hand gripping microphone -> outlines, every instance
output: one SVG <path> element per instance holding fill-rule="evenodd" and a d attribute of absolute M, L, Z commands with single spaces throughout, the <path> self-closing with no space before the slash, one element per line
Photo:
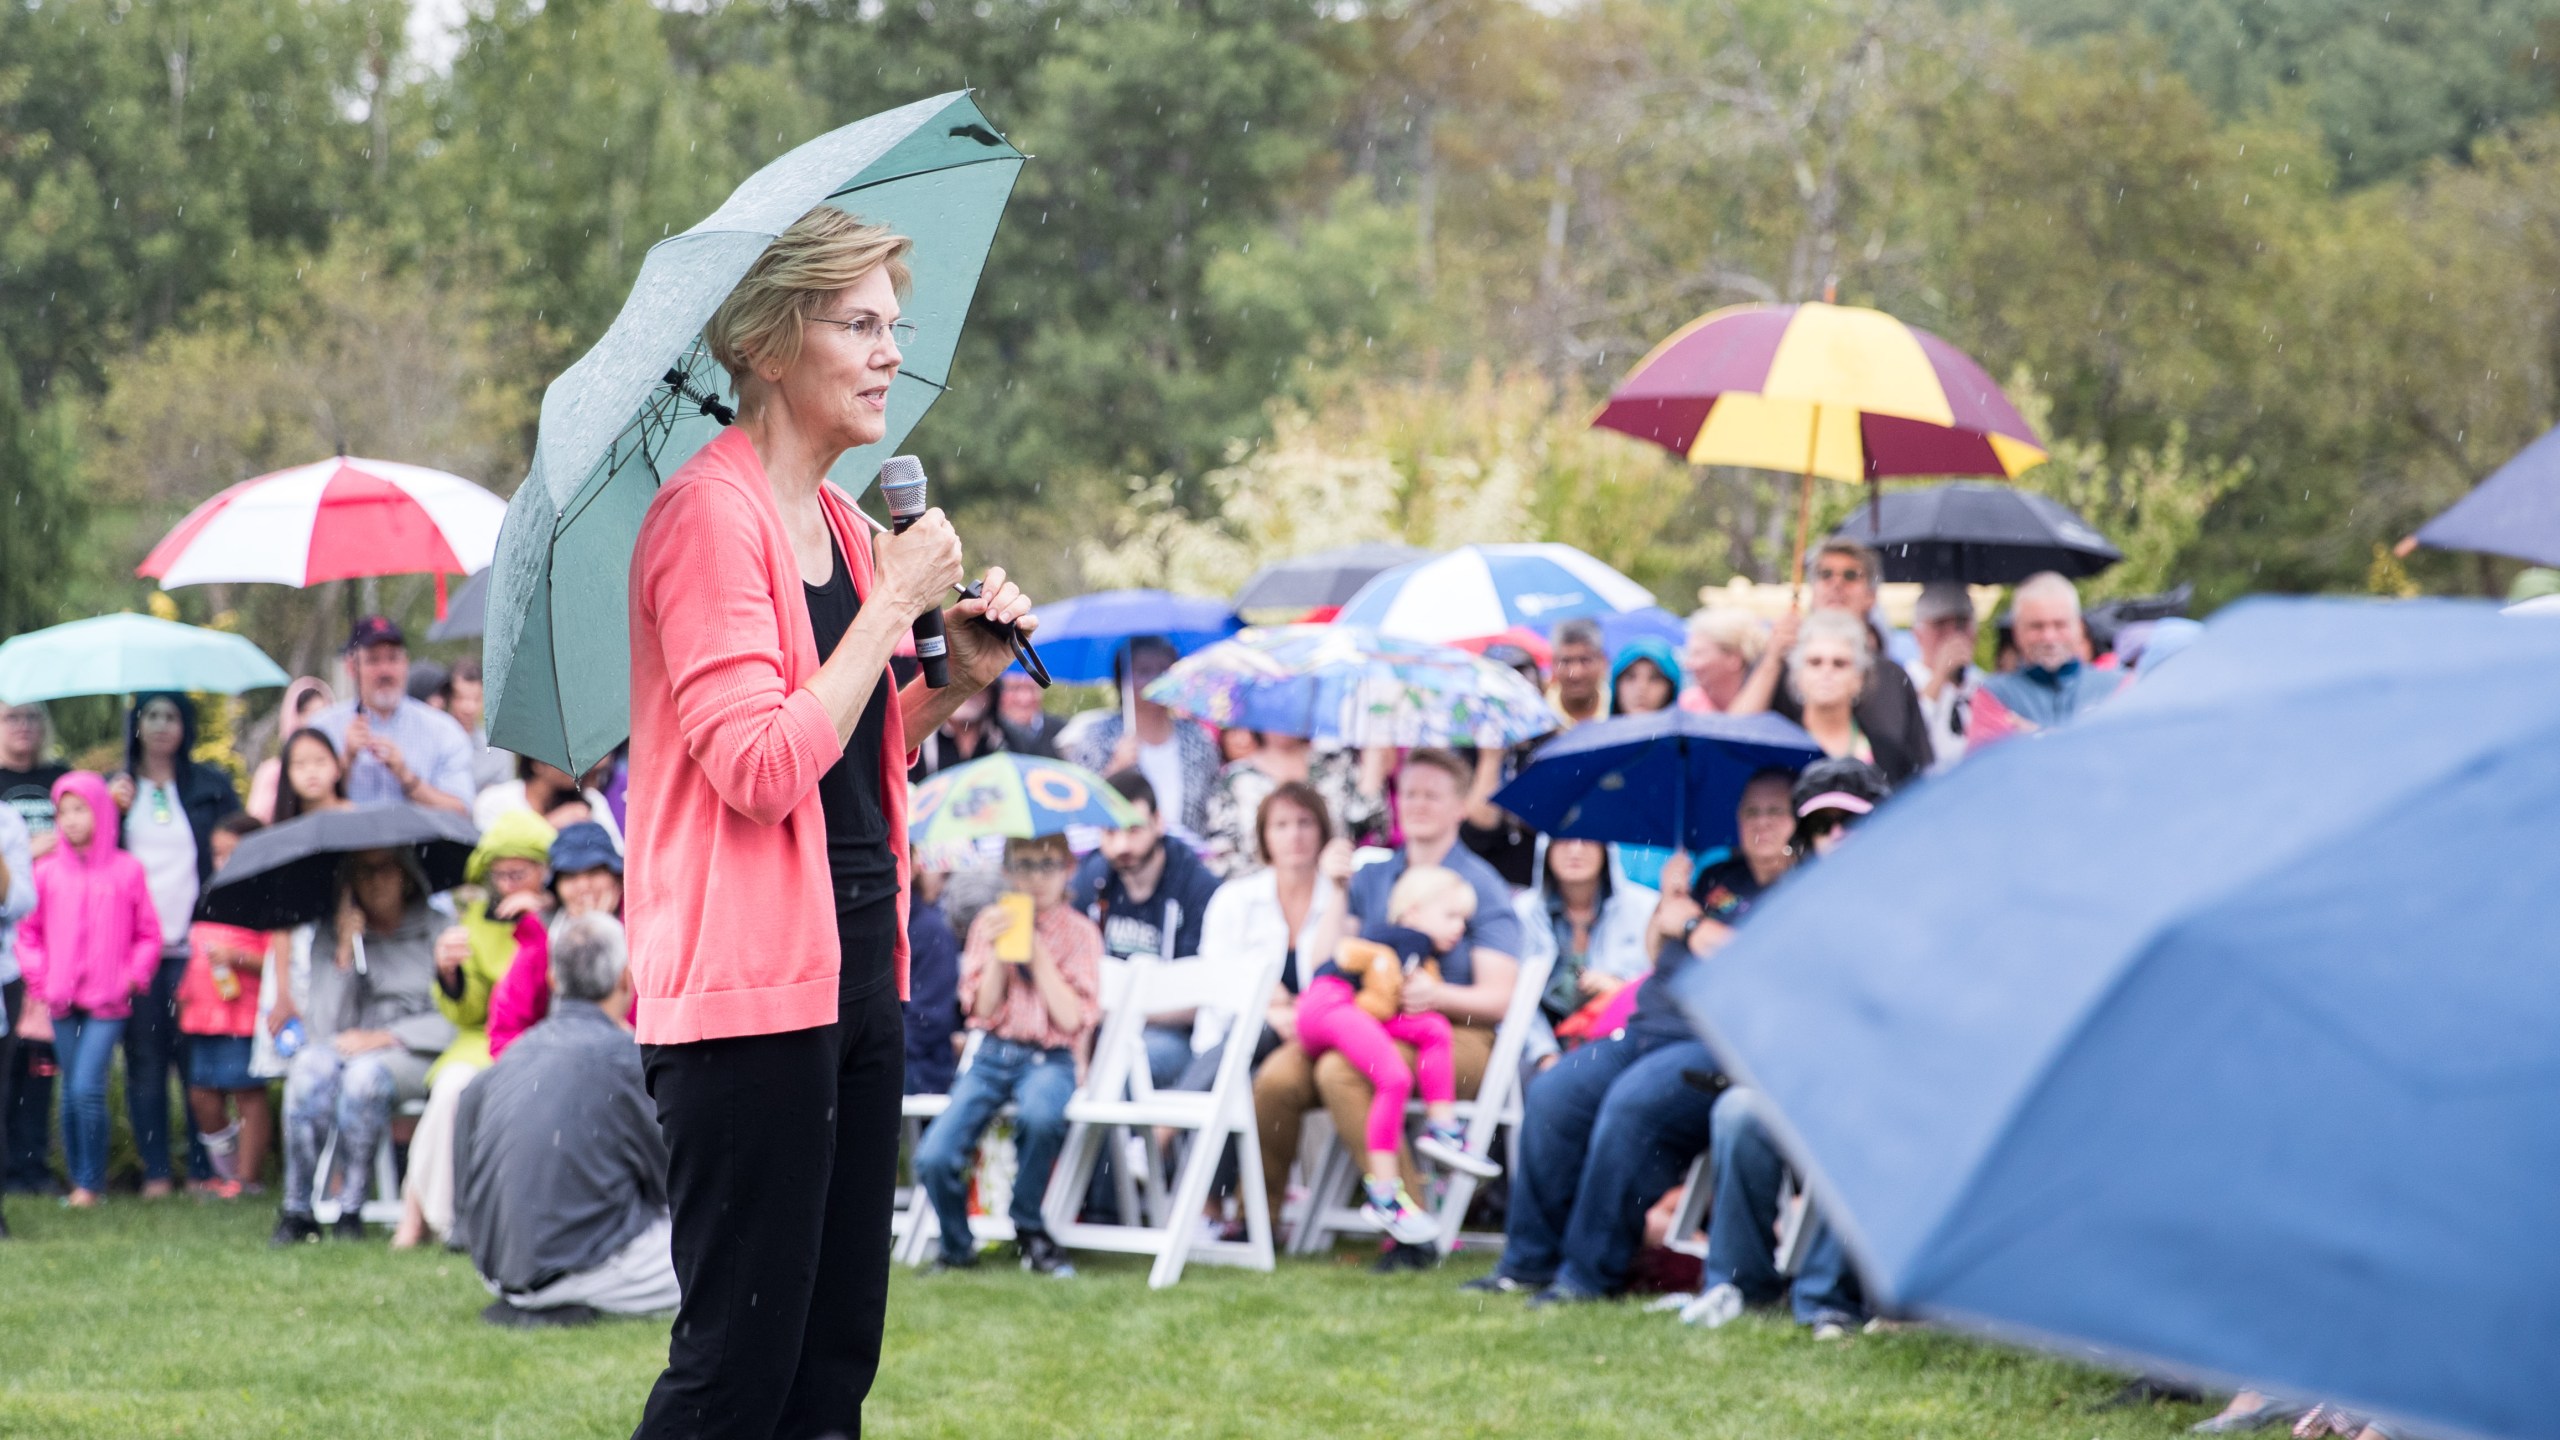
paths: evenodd
<path fill-rule="evenodd" d="M 891 521 L 892 534 L 902 534 L 927 511 L 927 480 L 920 461 L 912 456 L 898 455 L 883 462 L 878 479 Z M 948 647 L 943 615 L 937 606 L 920 613 L 913 622 L 913 638 L 924 682 L 931 688 L 940 689 L 949 684 Z"/>

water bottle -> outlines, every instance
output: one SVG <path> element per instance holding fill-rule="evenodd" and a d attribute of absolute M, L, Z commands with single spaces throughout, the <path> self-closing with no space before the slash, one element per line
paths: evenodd
<path fill-rule="evenodd" d="M 279 1059 L 292 1059 L 303 1046 L 305 1039 L 304 1024 L 298 1015 L 289 1019 L 273 1036 L 273 1047 Z"/>

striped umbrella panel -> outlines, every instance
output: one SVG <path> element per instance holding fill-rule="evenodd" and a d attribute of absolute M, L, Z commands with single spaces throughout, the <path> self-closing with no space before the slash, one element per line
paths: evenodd
<path fill-rule="evenodd" d="M 1471 545 L 1442 556 L 1389 570 L 1375 577 L 1344 605 L 1336 622 L 1367 626 L 1387 635 L 1442 643 L 1497 634 L 1518 624 L 1543 629 L 1567 619 L 1595 617 L 1655 606 L 1656 597 L 1636 582 L 1581 550 L 1562 544 Z"/>
<path fill-rule="evenodd" d="M 273 583 L 302 587 L 334 580 L 397 574 L 468 574 L 488 568 L 507 504 L 492 492 L 456 475 L 398 462 L 337 457 L 240 482 L 199 506 L 155 547 L 136 572 L 160 580 L 164 588 L 210 583 Z"/>

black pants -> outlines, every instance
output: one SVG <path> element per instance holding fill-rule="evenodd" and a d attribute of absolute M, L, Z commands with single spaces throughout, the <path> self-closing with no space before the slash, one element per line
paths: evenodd
<path fill-rule="evenodd" d="M 15 1026 L 24 1009 L 26 987 L 23 980 L 11 980 L 0 986 L 0 1193 L 5 1193 L 5 1183 L 11 1151 L 8 1142 L 8 1124 L 12 1099 L 12 1077 L 16 1063 L 18 1046 L 15 1036 Z"/>
<path fill-rule="evenodd" d="M 806 1031 L 645 1047 L 645 1073 L 668 1144 L 674 1263 L 682 1296 L 671 1339 L 669 1365 L 653 1389 L 634 1440 L 799 1440 L 860 1434 L 860 1409 L 878 1368 L 889 1273 L 904 1064 L 903 1018 L 893 982 L 885 975 L 842 1003 L 837 1023 Z"/>

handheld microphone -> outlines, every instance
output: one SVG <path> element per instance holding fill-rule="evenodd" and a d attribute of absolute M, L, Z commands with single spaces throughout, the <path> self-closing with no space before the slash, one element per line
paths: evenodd
<path fill-rule="evenodd" d="M 921 462 L 913 456 L 899 455 L 884 461 L 879 474 L 880 488 L 890 516 L 892 534 L 902 534 L 927 511 L 927 481 Z M 948 646 L 943 617 L 939 608 L 929 608 L 913 620 L 913 638 L 923 678 L 929 688 L 941 689 L 949 685 Z"/>

